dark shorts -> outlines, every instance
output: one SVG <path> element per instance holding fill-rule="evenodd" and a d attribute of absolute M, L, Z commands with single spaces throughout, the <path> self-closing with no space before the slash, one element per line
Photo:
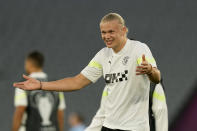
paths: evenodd
<path fill-rule="evenodd" d="M 127 131 L 125 130 L 114 129 L 110 129 L 103 126 L 101 130 L 102 131 Z"/>

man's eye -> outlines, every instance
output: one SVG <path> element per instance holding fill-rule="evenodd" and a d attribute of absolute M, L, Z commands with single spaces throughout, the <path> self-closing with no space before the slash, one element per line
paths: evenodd
<path fill-rule="evenodd" d="M 111 34 L 115 32 L 113 31 L 109 31 L 110 34 L 111 32 Z"/>

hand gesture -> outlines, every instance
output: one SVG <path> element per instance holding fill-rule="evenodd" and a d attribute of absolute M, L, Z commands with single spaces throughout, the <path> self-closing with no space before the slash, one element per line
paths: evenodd
<path fill-rule="evenodd" d="M 14 83 L 13 86 L 19 88 L 23 89 L 24 90 L 37 90 L 41 89 L 42 86 L 40 81 L 25 75 L 22 76 L 27 80 L 23 82 Z"/>
<path fill-rule="evenodd" d="M 152 74 L 152 65 L 148 63 L 149 62 L 145 59 L 145 55 L 143 53 L 142 58 L 142 62 L 140 66 L 137 66 L 136 71 L 136 75 L 142 75 L 147 74 L 148 75 Z"/>

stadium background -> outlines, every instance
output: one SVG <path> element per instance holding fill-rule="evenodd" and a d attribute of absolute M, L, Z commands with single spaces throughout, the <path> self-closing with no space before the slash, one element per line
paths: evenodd
<path fill-rule="evenodd" d="M 68 76 L 72 76 L 80 72 L 88 63 L 91 59 L 99 50 L 105 46 L 100 37 L 99 26 L 100 19 L 107 13 L 112 12 L 116 12 L 123 16 L 129 29 L 128 37 L 147 43 L 151 49 L 154 56 L 157 61 L 158 66 L 162 73 L 166 90 L 169 113 L 169 120 L 171 125 L 178 114 L 184 103 L 190 95 L 193 90 L 193 85 L 195 82 L 197 75 L 196 67 L 197 63 L 196 59 L 197 53 L 196 35 L 197 33 L 197 1 L 193 0 L 115 0 L 27 0 L 1 0 L 0 3 L 0 89 L 0 131 L 6 131 L 10 130 L 14 108 L 13 104 L 14 94 L 14 90 L 12 83 L 21 79 L 21 76 L 24 71 L 24 58 L 30 51 L 37 50 L 44 53 L 46 60 L 44 71 L 48 73 L 50 80 L 56 80 Z M 65 93 L 67 108 L 65 116 L 74 111 L 79 111 L 85 117 L 87 126 L 88 125 L 99 106 L 100 99 L 104 85 L 102 78 L 96 83 L 80 91 L 69 93 Z M 65 120 L 66 131 L 68 127 Z"/>

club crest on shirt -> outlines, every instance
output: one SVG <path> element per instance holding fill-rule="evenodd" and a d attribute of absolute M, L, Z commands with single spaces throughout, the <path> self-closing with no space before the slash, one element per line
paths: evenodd
<path fill-rule="evenodd" d="M 122 61 L 123 66 L 124 65 L 127 65 L 129 58 L 129 56 L 125 56 Z"/>

